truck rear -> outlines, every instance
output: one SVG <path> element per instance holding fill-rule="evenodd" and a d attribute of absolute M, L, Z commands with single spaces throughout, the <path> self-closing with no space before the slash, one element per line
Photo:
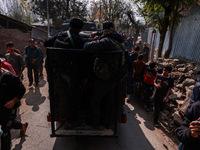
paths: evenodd
<path fill-rule="evenodd" d="M 125 55 L 123 51 L 109 51 L 103 52 L 99 55 L 109 57 L 114 60 L 114 63 L 118 65 L 118 69 L 119 73 L 116 74 L 115 79 L 115 86 L 116 86 L 112 103 L 114 115 L 110 118 L 111 122 L 111 126 L 108 128 L 102 124 L 97 127 L 92 126 L 93 109 L 91 103 L 94 92 L 95 86 L 95 82 L 97 81 L 97 77 L 94 71 L 94 61 L 96 60 L 97 54 L 90 54 L 85 52 L 81 49 L 71 49 L 51 48 L 47 48 L 47 63 L 46 67 L 47 71 L 47 75 L 49 86 L 50 112 L 48 116 L 48 120 L 51 121 L 51 125 L 52 137 L 74 135 L 101 136 L 112 136 L 117 135 L 117 127 L 118 123 L 122 122 L 126 122 L 126 114 L 124 108 L 124 97 L 126 85 L 126 81 L 123 78 L 126 72 L 124 65 L 124 57 Z M 104 118 L 106 114 L 104 111 L 107 104 L 107 100 L 101 102 L 100 107 L 101 110 L 100 115 L 100 121 Z M 100 96 L 104 91 L 104 88 L 100 88 L 99 92 Z"/>

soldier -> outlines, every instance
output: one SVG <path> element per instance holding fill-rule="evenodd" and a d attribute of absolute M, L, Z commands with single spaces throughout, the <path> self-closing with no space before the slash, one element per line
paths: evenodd
<path fill-rule="evenodd" d="M 69 29 L 70 30 L 61 32 L 54 36 L 44 42 L 44 46 L 47 47 L 51 47 L 68 48 L 74 48 L 79 49 L 83 48 L 84 43 L 79 33 L 81 30 L 84 24 L 82 20 L 78 18 L 71 18 L 70 20 Z"/>
<path fill-rule="evenodd" d="M 114 106 L 115 94 L 116 96 L 117 87 L 116 76 L 120 73 L 117 70 L 119 66 L 115 66 L 113 62 L 114 62 L 113 57 L 102 56 L 98 53 L 101 52 L 106 51 L 123 50 L 124 48 L 122 44 L 123 42 L 123 37 L 118 33 L 114 30 L 114 25 L 112 22 L 106 21 L 108 22 L 103 23 L 103 31 L 100 40 L 89 42 L 87 42 L 84 46 L 84 50 L 91 53 L 96 53 L 98 54 L 97 58 L 95 59 L 94 70 L 95 73 L 97 77 L 94 84 L 94 90 L 92 96 L 91 102 L 92 116 L 92 125 L 94 128 L 98 128 L 101 122 L 100 121 L 101 111 L 102 113 L 101 105 L 105 102 L 103 106 L 104 110 L 103 120 L 103 124 L 107 129 L 111 128 L 113 117 L 115 107 Z M 101 67 L 104 66 L 106 67 Z"/>

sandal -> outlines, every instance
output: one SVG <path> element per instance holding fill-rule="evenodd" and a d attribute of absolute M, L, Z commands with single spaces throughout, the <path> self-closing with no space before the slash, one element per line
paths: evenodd
<path fill-rule="evenodd" d="M 20 131 L 20 137 L 23 137 L 25 135 L 28 125 L 27 121 L 25 124 L 22 124 L 22 127 Z"/>

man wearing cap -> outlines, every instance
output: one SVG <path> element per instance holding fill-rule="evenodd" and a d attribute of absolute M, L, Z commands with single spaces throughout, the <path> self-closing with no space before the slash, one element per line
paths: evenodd
<path fill-rule="evenodd" d="M 100 124 L 103 124 L 107 129 L 111 128 L 113 122 L 114 110 L 115 108 L 113 104 L 115 99 L 117 88 L 116 89 L 117 84 L 117 80 L 116 76 L 120 74 L 113 71 L 116 70 L 117 72 L 115 65 L 113 65 L 115 61 L 116 62 L 114 57 L 113 56 L 109 56 L 101 55 L 100 52 L 107 51 L 111 51 L 124 50 L 124 48 L 122 44 L 123 42 L 123 38 L 120 34 L 115 31 L 115 28 L 113 23 L 109 21 L 107 21 L 103 23 L 103 30 L 101 34 L 100 39 L 95 41 L 85 43 L 84 48 L 85 51 L 91 53 L 95 53 L 99 56 L 95 59 L 94 67 L 94 71 L 97 77 L 94 83 L 94 88 L 91 101 L 92 117 L 92 121 L 91 125 L 95 128 L 98 128 Z M 100 66 L 98 66 L 98 60 L 100 60 L 104 62 L 108 67 L 109 72 L 110 70 L 110 75 L 105 73 L 101 75 L 97 73 Z M 100 118 L 102 110 L 101 105 L 104 104 L 103 107 L 104 111 L 103 109 L 104 114 L 102 120 L 104 121 L 100 122 L 101 118 Z M 91 36 L 94 36 L 94 32 L 93 35 Z"/>
<path fill-rule="evenodd" d="M 79 49 L 83 48 L 84 43 L 79 33 L 83 27 L 84 23 L 83 22 L 80 18 L 71 18 L 70 21 L 69 25 L 69 29 L 70 30 L 61 32 L 45 41 L 44 44 L 45 47 L 51 47 L 66 48 L 70 48 Z"/>
<path fill-rule="evenodd" d="M 58 89 L 62 92 L 64 91 L 65 96 L 69 99 L 73 99 L 73 101 L 68 102 L 64 97 L 60 98 L 61 103 L 58 104 L 59 109 L 60 113 L 57 118 L 66 118 L 65 127 L 67 129 L 78 126 L 82 122 L 79 118 L 79 109 L 81 88 L 82 82 L 81 77 L 79 73 L 76 69 L 75 73 L 73 72 L 74 66 L 73 67 L 71 66 L 77 63 L 73 60 L 67 59 L 65 62 L 65 68 L 63 72 L 56 74 L 59 76 L 56 81 L 61 82 L 67 83 L 62 88 L 62 84 L 57 85 L 57 89 Z M 84 44 L 83 40 L 79 34 L 84 24 L 82 20 L 79 18 L 71 18 L 70 21 L 69 25 L 69 29 L 70 30 L 61 32 L 45 41 L 44 44 L 45 47 L 53 47 L 71 49 L 82 49 Z M 48 75 L 49 74 L 48 67 L 46 67 L 47 71 L 47 75 Z M 44 65 L 47 66 L 47 60 Z M 47 80 L 48 80 L 48 76 L 47 76 Z"/>

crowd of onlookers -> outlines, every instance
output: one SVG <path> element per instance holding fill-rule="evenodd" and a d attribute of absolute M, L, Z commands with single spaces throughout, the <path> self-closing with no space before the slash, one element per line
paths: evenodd
<path fill-rule="evenodd" d="M 165 109 L 166 103 L 174 85 L 174 81 L 170 74 L 172 70 L 172 66 L 168 65 L 163 68 L 156 68 L 156 63 L 148 60 L 148 56 L 146 61 L 144 61 L 144 51 L 145 45 L 143 48 L 142 52 L 140 52 L 141 48 L 140 45 L 136 45 L 133 51 L 133 42 L 128 38 L 126 43 L 126 48 L 129 52 L 128 57 L 128 67 L 127 88 L 127 101 L 129 102 L 134 98 L 134 100 L 138 98 L 142 99 L 147 112 L 153 110 L 154 114 L 154 126 L 159 128 L 159 122 L 158 124 L 160 112 Z M 190 103 L 184 115 L 184 121 L 180 127 L 176 131 L 177 136 L 180 142 L 178 150 L 188 150 L 192 149 L 196 150 L 199 149 L 200 143 L 200 84 L 199 75 L 198 76 L 197 83 L 195 84 L 191 98 Z M 145 62 L 148 62 L 146 65 Z M 200 72 L 196 73 L 200 74 Z"/>

